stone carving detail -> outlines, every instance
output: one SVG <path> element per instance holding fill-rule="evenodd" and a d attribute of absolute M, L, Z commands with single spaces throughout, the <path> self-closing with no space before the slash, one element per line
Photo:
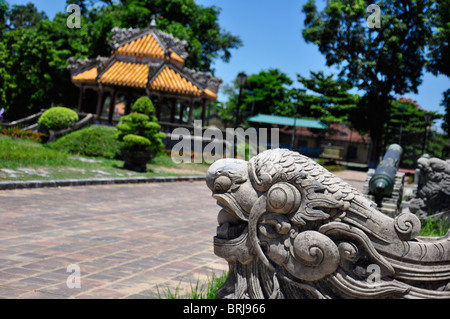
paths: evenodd
<path fill-rule="evenodd" d="M 115 27 L 111 30 L 113 34 L 110 44 L 113 50 L 117 50 L 120 46 L 129 41 L 133 38 L 145 33 L 146 29 L 142 30 L 139 28 L 121 28 Z"/>
<path fill-rule="evenodd" d="M 196 83 L 203 88 L 208 88 L 215 93 L 218 93 L 220 85 L 224 81 L 220 78 L 216 78 L 209 72 L 205 72 L 197 71 L 184 67 L 182 72 L 186 74 L 194 81 L 192 82 Z"/>
<path fill-rule="evenodd" d="M 166 48 L 170 48 L 178 54 L 179 54 L 181 58 L 186 59 L 189 55 L 187 50 L 188 46 L 188 42 L 185 40 L 181 40 L 173 37 L 173 35 L 171 34 L 166 33 L 160 30 L 155 29 L 154 31 L 164 43 L 166 47 Z"/>
<path fill-rule="evenodd" d="M 71 57 L 67 60 L 69 64 L 68 68 L 71 72 L 72 77 L 73 76 L 88 70 L 94 67 L 98 67 L 99 73 L 105 68 L 110 61 L 110 58 L 97 56 L 99 57 L 92 59 L 76 59 L 72 57 Z"/>
<path fill-rule="evenodd" d="M 430 215 L 442 215 L 450 213 L 450 160 L 445 161 L 441 159 L 437 158 L 421 157 L 417 163 L 420 171 L 419 182 L 416 197 L 411 200 L 409 204 L 410 211 L 416 214 L 422 219 L 426 219 Z"/>
<path fill-rule="evenodd" d="M 412 213 L 402 213 L 394 219 L 378 211 L 375 204 L 351 186 L 328 171 L 309 158 L 288 150 L 277 149 L 264 152 L 254 157 L 248 162 L 236 159 L 222 159 L 212 164 L 207 173 L 206 182 L 219 206 L 217 235 L 214 239 L 214 253 L 229 262 L 229 275 L 227 281 L 217 292 L 218 298 L 410 298 L 450 298 L 450 236 L 430 239 L 418 237 L 421 221 Z"/>

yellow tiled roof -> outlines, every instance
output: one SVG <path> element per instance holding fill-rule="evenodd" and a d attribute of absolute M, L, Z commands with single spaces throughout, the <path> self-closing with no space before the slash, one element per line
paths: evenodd
<path fill-rule="evenodd" d="M 117 49 L 117 54 L 141 57 L 149 57 L 154 58 L 165 59 L 166 57 L 163 49 L 156 39 L 155 39 L 154 35 L 150 33 L 128 43 L 123 45 Z M 184 64 L 185 61 L 175 52 L 171 51 L 170 59 L 176 62 Z"/>
<path fill-rule="evenodd" d="M 147 88 L 149 72 L 149 68 L 148 64 L 117 61 L 115 61 L 101 76 L 98 80 L 99 83 L 112 85 L 142 88 Z M 174 69 L 168 66 L 164 66 L 162 70 L 150 84 L 149 87 L 151 90 L 192 96 L 200 96 L 204 95 L 206 98 L 216 100 L 218 95 L 208 89 L 202 90 Z M 72 78 L 73 82 L 95 82 L 98 74 L 97 68 L 94 68 L 76 75 Z"/>
<path fill-rule="evenodd" d="M 191 82 L 182 76 L 170 67 L 166 66 L 150 84 L 150 88 L 154 90 L 185 94 L 188 95 L 200 96 L 202 94 L 202 90 L 200 89 Z"/>
<path fill-rule="evenodd" d="M 99 81 L 100 83 L 117 85 L 122 86 L 129 86 L 134 87 L 145 88 L 147 84 L 149 68 L 147 64 L 132 63 L 117 61 L 100 77 Z"/>
<path fill-rule="evenodd" d="M 95 82 L 98 74 L 97 69 L 96 67 L 95 67 L 91 69 L 83 72 L 76 75 L 72 78 L 73 82 Z"/>

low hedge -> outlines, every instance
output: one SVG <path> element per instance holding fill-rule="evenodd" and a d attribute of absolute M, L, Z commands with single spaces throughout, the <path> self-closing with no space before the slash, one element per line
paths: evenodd
<path fill-rule="evenodd" d="M 120 150 L 123 143 L 118 141 L 116 138 L 118 132 L 116 128 L 103 126 L 90 126 L 68 134 L 60 138 L 55 142 L 50 144 L 49 147 L 75 154 L 78 154 L 88 156 L 103 157 L 109 159 L 120 158 Z"/>

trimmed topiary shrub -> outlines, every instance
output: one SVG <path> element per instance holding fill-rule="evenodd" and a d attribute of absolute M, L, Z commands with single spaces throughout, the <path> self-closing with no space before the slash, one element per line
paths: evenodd
<path fill-rule="evenodd" d="M 152 115 L 155 113 L 155 109 L 151 99 L 146 96 L 145 96 L 138 98 L 132 106 L 132 111 L 138 113 L 150 115 Z"/>
<path fill-rule="evenodd" d="M 157 119 L 154 113 L 154 107 L 152 101 L 147 97 L 141 97 L 132 105 L 132 113 L 121 117 L 120 121 L 116 127 L 119 132 L 116 138 L 120 141 L 124 141 L 124 138 L 128 135 L 137 135 L 145 138 L 151 143 L 148 147 L 148 151 L 151 156 L 152 157 L 159 153 L 164 146 L 162 140 L 165 136 L 164 132 L 160 132 L 161 126 L 157 123 Z"/>
<path fill-rule="evenodd" d="M 160 131 L 161 127 L 157 122 L 157 118 L 154 114 L 155 110 L 152 101 L 146 96 L 138 99 L 132 106 L 132 113 L 121 117 L 120 121 L 116 127 L 118 130 L 117 139 L 123 143 L 122 154 L 124 161 L 124 168 L 141 172 L 145 172 L 147 163 L 151 161 L 154 156 L 160 152 L 163 147 L 162 139 L 166 136 Z"/>
<path fill-rule="evenodd" d="M 74 154 L 78 154 L 87 156 L 102 157 L 110 159 L 119 158 L 121 157 L 121 148 L 123 143 L 118 141 L 116 137 L 118 132 L 117 128 L 102 126 L 90 126 L 68 134 L 58 139 L 56 142 L 49 144 L 49 147 L 55 149 L 65 151 Z"/>
<path fill-rule="evenodd" d="M 67 129 L 70 125 L 75 123 L 79 120 L 78 115 L 76 112 L 68 108 L 57 106 L 59 107 L 53 107 L 47 110 L 39 117 L 38 122 L 39 126 L 39 130 L 43 131 Z"/>
<path fill-rule="evenodd" d="M 137 135 L 131 134 L 127 134 L 123 139 L 124 144 L 123 149 L 125 149 L 123 150 L 148 152 L 151 145 L 151 143 L 147 138 Z"/>

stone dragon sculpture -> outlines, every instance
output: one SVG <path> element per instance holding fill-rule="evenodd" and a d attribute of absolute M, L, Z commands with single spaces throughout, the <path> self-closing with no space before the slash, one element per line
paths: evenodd
<path fill-rule="evenodd" d="M 417 165 L 420 171 L 419 183 L 417 191 L 416 197 L 411 200 L 409 204 L 409 209 L 421 219 L 425 219 L 430 216 L 437 215 L 448 215 L 450 212 L 450 160 L 444 160 L 434 157 L 430 158 L 426 157 L 422 157 L 417 160 Z"/>
<path fill-rule="evenodd" d="M 206 182 L 219 206 L 217 235 L 214 239 L 214 253 L 229 262 L 229 273 L 227 281 L 217 292 L 217 298 L 243 299 L 273 298 L 277 299 L 326 298 L 450 298 L 450 239 L 449 234 L 441 238 L 423 238 L 418 236 L 422 224 L 414 214 L 404 213 L 393 219 L 378 211 L 374 203 L 366 198 L 353 187 L 334 175 L 312 160 L 297 153 L 282 149 L 264 151 L 247 162 L 237 159 L 222 159 L 211 165 L 206 176 Z"/>

